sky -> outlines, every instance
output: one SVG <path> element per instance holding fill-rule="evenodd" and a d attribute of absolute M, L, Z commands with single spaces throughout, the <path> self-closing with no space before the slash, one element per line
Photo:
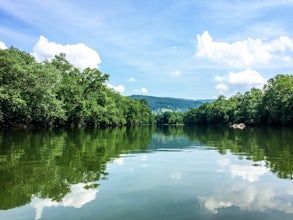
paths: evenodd
<path fill-rule="evenodd" d="M 252 87 L 261 88 L 271 78 L 278 74 L 292 74 L 293 64 L 293 0 L 205 0 L 81 0 L 50 0 L 46 1 L 34 0 L 0 0 L 0 50 L 12 46 L 30 53 L 40 62 L 62 52 L 66 54 L 68 60 L 74 65 L 82 70 L 87 67 L 97 68 L 102 72 L 111 75 L 107 85 L 123 95 L 130 95 L 134 94 L 192 99 L 212 99 L 222 95 L 229 97 L 236 93 L 249 91 Z"/>

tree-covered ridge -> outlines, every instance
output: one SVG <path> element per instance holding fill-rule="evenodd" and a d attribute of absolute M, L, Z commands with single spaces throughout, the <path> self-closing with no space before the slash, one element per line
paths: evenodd
<path fill-rule="evenodd" d="M 152 122 L 152 114 L 145 100 L 133 100 L 128 97 L 124 97 L 110 89 L 105 84 L 109 77 L 109 75 L 101 73 L 100 70 L 88 68 L 82 71 L 69 63 L 66 59 L 64 54 L 57 55 L 54 59 L 40 63 L 35 60 L 30 54 L 12 47 L 10 49 L 0 50 L 0 121 L 2 126 L 25 125 L 51 126 L 78 125 L 106 126 L 115 125 L 148 124 Z"/>
<path fill-rule="evenodd" d="M 274 125 L 293 126 L 293 75 L 285 74 L 280 74 L 269 80 L 262 90 L 254 88 L 244 94 L 239 93 L 228 99 L 223 96 L 218 97 L 218 99 L 210 103 L 205 103 L 197 108 L 190 109 L 183 117 L 183 122 L 186 124 L 218 124 L 239 123 L 243 123 L 253 125 L 267 124 Z"/>
<path fill-rule="evenodd" d="M 136 99 L 146 99 L 153 113 L 161 113 L 166 111 L 177 112 L 184 112 L 190 109 L 190 108 L 194 108 L 199 107 L 202 103 L 209 102 L 213 101 L 209 99 L 205 100 L 194 100 L 177 98 L 161 97 L 148 96 L 140 95 L 133 95 L 129 98 Z"/>

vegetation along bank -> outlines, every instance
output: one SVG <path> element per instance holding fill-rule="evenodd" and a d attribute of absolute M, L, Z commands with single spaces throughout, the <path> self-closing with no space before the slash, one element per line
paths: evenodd
<path fill-rule="evenodd" d="M 199 125 L 226 124 L 236 124 L 243 123 L 247 125 L 263 125 L 286 126 L 293 126 L 293 75 L 285 74 L 280 74 L 268 80 L 267 84 L 261 89 L 253 88 L 249 91 L 243 94 L 239 93 L 229 98 L 222 96 L 220 96 L 215 100 L 211 102 L 205 102 L 198 107 L 189 109 L 186 113 L 170 112 L 165 112 L 156 116 L 156 121 L 160 124 L 176 124 Z"/>
<path fill-rule="evenodd" d="M 82 71 L 70 64 L 66 59 L 65 54 L 56 55 L 54 59 L 39 63 L 30 54 L 13 47 L 0 51 L 0 121 L 2 127 L 23 126 L 39 126 L 43 127 L 56 126 L 113 126 L 143 124 L 176 124 L 199 125 L 242 123 L 249 125 L 272 125 L 293 126 L 293 75 L 287 74 L 280 74 L 270 79 L 262 89 L 254 88 L 244 94 L 238 93 L 230 98 L 219 96 L 216 100 L 204 102 L 198 106 L 182 112 L 166 112 L 154 114 L 145 99 L 133 99 L 123 96 L 106 86 L 109 75 L 102 73 L 96 69 L 87 68 Z"/>
<path fill-rule="evenodd" d="M 10 48 L 0 51 L 0 121 L 2 126 L 40 126 L 44 127 L 53 126 L 112 126 L 121 125 L 144 124 L 152 123 L 152 116 L 151 111 L 145 100 L 133 100 L 128 97 L 122 96 L 106 86 L 109 75 L 101 73 L 99 70 L 87 68 L 82 71 L 69 63 L 66 59 L 64 54 L 60 54 L 51 60 L 40 63 L 35 60 L 31 55 L 15 48 Z"/>

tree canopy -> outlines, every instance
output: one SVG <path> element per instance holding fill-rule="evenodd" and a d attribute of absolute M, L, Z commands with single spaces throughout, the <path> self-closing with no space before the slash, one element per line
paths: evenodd
<path fill-rule="evenodd" d="M 37 62 L 34 57 L 27 53 L 12 47 L 10 49 L 0 50 L 0 121 L 2 126 L 26 125 L 49 126 L 81 125 L 102 126 L 144 124 L 148 124 L 152 122 L 152 116 L 151 111 L 145 100 L 133 100 L 127 97 L 122 96 L 105 85 L 110 76 L 103 73 L 96 69 L 88 68 L 81 70 L 75 67 L 66 60 L 65 54 L 56 55 L 52 60 L 47 60 L 41 63 Z"/>
<path fill-rule="evenodd" d="M 223 96 L 219 96 L 216 100 L 210 103 L 205 103 L 197 108 L 193 108 L 186 112 L 183 119 L 185 124 L 202 124 L 206 125 L 208 124 L 239 123 L 243 123 L 251 125 L 266 124 L 274 125 L 293 126 L 293 75 L 285 74 L 279 74 L 269 80 L 262 90 L 254 88 L 244 94 L 238 93 L 230 98 L 227 98 Z"/>
<path fill-rule="evenodd" d="M 44 127 L 53 126 L 109 126 L 158 123 L 156 124 L 177 124 L 198 125 L 241 123 L 252 125 L 263 124 L 293 126 L 293 75 L 285 74 L 280 74 L 268 80 L 267 84 L 261 89 L 254 88 L 243 94 L 239 93 L 229 98 L 220 95 L 215 101 L 208 100 L 195 108 L 191 108 L 185 112 L 165 112 L 153 116 L 147 100 L 143 99 L 133 99 L 123 96 L 106 86 L 109 76 L 96 69 L 88 68 L 81 70 L 75 67 L 66 60 L 65 54 L 56 55 L 53 59 L 38 63 L 32 55 L 12 47 L 0 51 L 0 122 L 2 126 L 8 126 L 23 125 L 28 126 L 35 125 Z M 176 99 L 164 99 L 172 103 Z"/>

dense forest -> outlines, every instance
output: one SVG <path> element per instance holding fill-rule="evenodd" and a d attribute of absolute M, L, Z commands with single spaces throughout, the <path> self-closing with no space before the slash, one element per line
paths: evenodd
<path fill-rule="evenodd" d="M 145 99 L 150 107 L 153 113 L 158 114 L 168 111 L 175 112 L 185 112 L 189 110 L 191 108 L 196 108 L 200 106 L 202 104 L 206 102 L 210 102 L 214 101 L 212 99 L 202 100 L 194 100 L 177 98 L 163 97 L 158 97 L 142 95 L 133 95 L 129 98 L 136 99 Z"/>
<path fill-rule="evenodd" d="M 176 124 L 199 125 L 243 123 L 247 125 L 272 125 L 293 126 L 293 75 L 285 74 L 279 74 L 269 80 L 262 90 L 254 88 L 243 94 L 239 93 L 229 98 L 222 96 L 213 101 L 209 100 L 184 112 L 175 112 L 167 111 L 153 115 L 147 100 L 135 96 L 131 98 L 123 96 L 106 86 L 109 75 L 101 73 L 99 70 L 88 68 L 81 70 L 75 67 L 66 60 L 65 54 L 56 55 L 53 59 L 39 63 L 29 54 L 12 47 L 0 51 L 0 122 L 2 127 L 17 126 L 39 126 L 43 127 L 56 126 L 112 126 L 142 124 Z M 180 106 L 174 99 L 170 99 L 170 106 Z"/>
<path fill-rule="evenodd" d="M 258 124 L 267 125 L 279 125 L 286 126 L 293 125 L 293 75 L 275 75 L 274 78 L 269 79 L 267 83 L 262 90 L 254 88 L 244 94 L 239 93 L 228 99 L 223 96 L 218 97 L 218 99 L 211 103 L 205 103 L 198 108 L 189 110 L 184 116 L 183 122 L 186 124 L 205 124 L 228 123 L 244 123 L 250 125 L 260 125 Z"/>
<path fill-rule="evenodd" d="M 220 96 L 212 102 L 208 102 L 204 103 L 197 108 L 192 108 L 184 113 L 165 112 L 156 116 L 156 120 L 158 124 L 176 124 L 199 125 L 224 124 L 244 123 L 247 125 L 266 125 L 289 126 L 293 126 L 293 75 L 285 74 L 280 74 L 268 80 L 267 84 L 262 89 L 253 88 L 249 91 L 243 94 L 239 93 L 229 98 L 222 96 Z"/>
<path fill-rule="evenodd" d="M 65 54 L 56 55 L 52 60 L 47 60 L 41 63 L 37 62 L 34 57 L 27 53 L 12 47 L 10 49 L 0 50 L 0 120 L 1 126 L 14 126 L 18 125 L 47 127 L 50 126 L 104 126 L 121 125 L 144 124 L 152 123 L 152 116 L 151 111 L 145 100 L 133 100 L 128 97 L 122 96 L 106 86 L 109 75 L 101 73 L 98 69 L 87 68 L 82 71 L 69 63 L 66 59 Z"/>

